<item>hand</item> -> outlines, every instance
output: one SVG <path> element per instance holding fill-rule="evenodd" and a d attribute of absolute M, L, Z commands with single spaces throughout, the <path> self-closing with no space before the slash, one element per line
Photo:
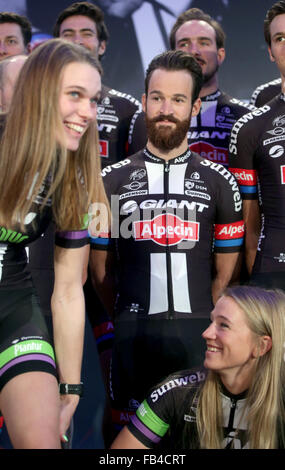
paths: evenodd
<path fill-rule="evenodd" d="M 71 395 L 61 395 L 60 398 L 60 439 L 61 441 L 66 443 L 66 439 L 65 436 L 71 422 L 71 420 L 75 412 L 79 402 L 80 398 L 78 395 L 73 395 L 69 394 Z"/>

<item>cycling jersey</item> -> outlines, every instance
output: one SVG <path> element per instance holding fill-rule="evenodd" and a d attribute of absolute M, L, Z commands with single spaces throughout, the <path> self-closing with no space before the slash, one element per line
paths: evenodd
<path fill-rule="evenodd" d="M 162 383 L 153 388 L 147 397 L 138 408 L 135 415 L 131 416 L 128 426 L 129 431 L 144 445 L 149 448 L 157 446 L 167 449 L 196 449 L 200 447 L 196 422 L 197 406 L 199 391 L 204 382 L 206 375 L 206 371 L 201 369 L 183 371 L 170 376 Z M 233 396 L 221 383 L 220 392 L 223 414 L 223 433 L 224 437 L 223 448 L 245 449 L 250 447 L 249 437 L 247 431 L 247 409 L 246 392 Z"/>
<path fill-rule="evenodd" d="M 284 95 L 280 94 L 266 105 L 244 116 L 233 126 L 229 148 L 230 152 L 230 169 L 238 179 L 243 199 L 258 199 L 259 195 L 262 206 L 262 225 L 256 257 L 253 269 L 253 274 L 260 273 L 285 273 L 285 257 L 284 248 L 285 226 L 285 108 Z"/>
<path fill-rule="evenodd" d="M 115 315 L 115 336 L 113 349 L 110 391 L 115 416 L 122 422 L 124 411 L 128 412 L 134 402 L 140 401 L 151 386 L 175 370 L 201 364 L 204 356 L 204 342 L 201 338 L 202 331 L 208 327 L 210 312 L 213 308 L 211 292 L 212 245 L 215 232 L 214 250 L 218 253 L 228 253 L 240 251 L 243 240 L 243 226 L 240 195 L 237 182 L 225 167 L 202 158 L 189 150 L 167 162 L 145 149 L 131 157 L 104 169 L 102 173 L 106 191 L 111 203 L 113 222 L 111 234 L 103 234 L 98 238 L 92 239 L 92 249 L 114 249 L 118 259 L 118 296 Z"/>
<path fill-rule="evenodd" d="M 223 253 L 240 251 L 243 241 L 242 205 L 237 183 L 228 170 L 221 165 L 203 159 L 189 150 L 183 154 L 167 162 L 145 149 L 115 165 L 105 168 L 102 173 L 106 191 L 109 198 L 115 223 L 109 238 L 94 239 L 92 244 L 96 249 L 115 243 L 120 261 L 118 312 L 129 310 L 131 319 L 138 311 L 140 317 L 160 314 L 166 318 L 170 315 L 181 316 L 207 316 L 212 307 L 211 294 L 212 227 L 215 223 L 215 236 L 214 251 Z M 202 284 L 204 295 L 199 295 Z"/>
<path fill-rule="evenodd" d="M 191 150 L 198 153 L 201 157 L 209 159 L 211 161 L 222 164 L 227 167 L 228 165 L 228 148 L 231 129 L 234 123 L 242 116 L 255 107 L 246 104 L 234 98 L 219 90 L 215 91 L 217 92 L 201 98 L 202 103 L 201 110 L 198 116 L 192 118 L 190 128 L 188 134 L 188 142 Z M 147 139 L 144 118 L 144 113 L 137 111 L 133 117 L 130 128 L 129 139 L 129 150 L 130 154 L 134 153 L 144 147 Z"/>
<path fill-rule="evenodd" d="M 132 117 L 137 110 L 141 108 L 141 104 L 133 97 L 131 95 L 114 90 L 103 85 L 100 99 L 97 110 L 97 116 L 100 144 L 100 154 L 102 167 L 112 164 L 124 158 L 128 153 L 128 133 Z"/>
<path fill-rule="evenodd" d="M 42 209 L 42 205 L 50 186 L 50 178 L 47 177 L 38 195 L 34 198 L 29 212 L 24 220 L 25 230 L 21 231 L 19 226 L 12 229 L 0 228 L 0 255 L 1 259 L 0 274 L 0 389 L 15 376 L 28 371 L 44 371 L 56 375 L 56 368 L 53 347 L 49 337 L 49 333 L 44 320 L 33 285 L 32 278 L 28 268 L 27 260 L 26 245 L 36 240 L 47 227 L 51 220 L 52 214 L 50 198 Z M 75 231 L 64 231 L 56 233 L 55 241 L 57 245 L 66 248 L 74 248 L 83 246 L 89 243 L 87 229 Z"/>
<path fill-rule="evenodd" d="M 254 91 L 252 95 L 250 100 L 250 104 L 254 105 L 256 107 L 261 107 L 263 106 L 270 101 L 276 96 L 280 94 L 281 90 L 281 78 L 279 78 L 263 84 L 257 87 Z"/>

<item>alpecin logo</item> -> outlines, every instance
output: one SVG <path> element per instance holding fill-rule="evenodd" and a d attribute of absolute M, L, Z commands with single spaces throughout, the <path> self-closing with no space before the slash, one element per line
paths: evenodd
<path fill-rule="evenodd" d="M 151 240 L 161 246 L 170 246 L 179 244 L 182 240 L 191 241 L 199 241 L 199 223 L 192 221 L 185 221 L 173 214 L 161 214 L 163 215 L 158 215 L 151 220 L 139 221 L 134 222 L 133 226 L 134 228 L 134 237 L 136 241 Z"/>

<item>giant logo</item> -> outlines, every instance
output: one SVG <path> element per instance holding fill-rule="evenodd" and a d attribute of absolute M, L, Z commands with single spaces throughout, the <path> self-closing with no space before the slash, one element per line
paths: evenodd
<path fill-rule="evenodd" d="M 185 221 L 173 214 L 163 214 L 155 217 L 151 220 L 139 221 L 134 222 L 134 238 L 138 241 L 147 240 L 151 240 L 161 246 L 170 246 L 179 244 L 182 240 L 193 241 L 199 241 L 199 223 L 192 221 Z"/>

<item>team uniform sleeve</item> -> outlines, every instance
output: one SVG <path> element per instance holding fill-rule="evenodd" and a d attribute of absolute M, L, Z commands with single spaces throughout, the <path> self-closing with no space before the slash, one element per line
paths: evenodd
<path fill-rule="evenodd" d="M 88 231 L 89 237 L 90 249 L 108 251 L 114 251 L 115 247 L 114 239 L 112 237 L 111 227 L 108 227 L 108 230 L 102 230 L 98 232 L 95 227 L 94 231 L 93 228 L 94 220 L 91 216 L 91 220 L 89 222 Z M 114 191 L 112 183 L 114 180 L 113 174 L 111 175 L 105 174 L 105 178 L 102 173 L 104 186 L 110 205 L 111 203 L 111 196 Z M 111 166 L 105 169 L 106 172 Z"/>
<path fill-rule="evenodd" d="M 56 232 L 55 237 L 55 244 L 60 247 L 65 248 L 80 248 L 88 244 L 89 242 L 89 237 L 87 228 L 82 230 L 74 231 L 66 231 Z"/>
<path fill-rule="evenodd" d="M 243 124 L 246 116 L 238 120 L 232 128 L 229 149 L 229 171 L 235 176 L 238 181 L 242 198 L 247 200 L 258 199 L 257 176 L 257 172 L 254 158 L 256 143 L 255 141 L 254 130 L 251 125 Z"/>
<path fill-rule="evenodd" d="M 227 170 L 223 168 L 222 174 L 218 174 L 219 180 L 217 206 L 216 220 L 214 230 L 214 251 L 217 253 L 234 253 L 242 250 L 244 239 L 244 223 L 242 213 L 242 200 L 237 179 Z"/>
<path fill-rule="evenodd" d="M 196 370 L 185 371 L 168 377 L 164 382 L 153 388 L 148 397 L 145 399 L 137 410 L 135 415 L 131 416 L 128 426 L 129 431 L 146 447 L 151 448 L 158 444 L 167 433 L 175 428 L 175 430 L 180 429 L 179 434 L 184 427 L 184 414 L 193 412 L 192 422 L 196 423 L 196 417 L 194 409 L 190 406 L 198 388 L 205 378 L 205 372 L 202 370 Z M 177 435 L 173 437 L 180 442 L 181 435 Z"/>

